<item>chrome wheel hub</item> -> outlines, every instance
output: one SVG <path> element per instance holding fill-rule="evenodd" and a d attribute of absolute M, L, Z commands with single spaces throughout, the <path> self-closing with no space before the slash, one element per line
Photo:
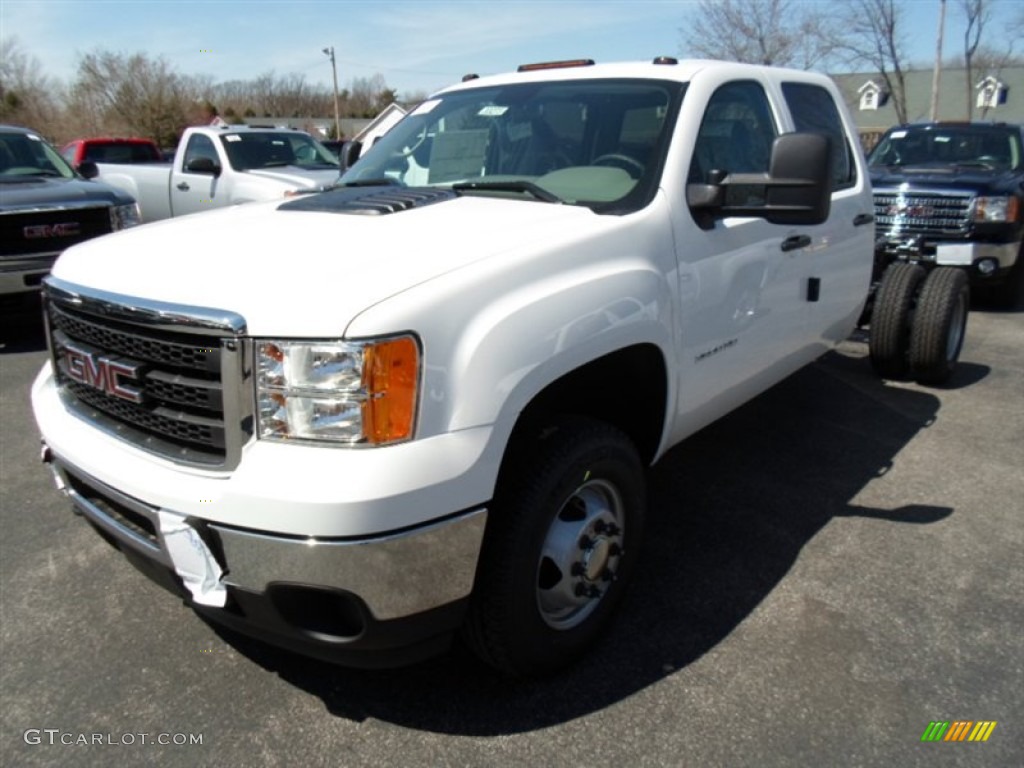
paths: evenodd
<path fill-rule="evenodd" d="M 616 488 L 606 480 L 586 480 L 564 503 L 547 531 L 537 569 L 537 603 L 541 616 L 548 625 L 557 629 L 567 629 L 577 626 L 591 614 L 603 598 L 616 575 L 623 552 L 623 534 L 624 512 L 622 500 Z"/>

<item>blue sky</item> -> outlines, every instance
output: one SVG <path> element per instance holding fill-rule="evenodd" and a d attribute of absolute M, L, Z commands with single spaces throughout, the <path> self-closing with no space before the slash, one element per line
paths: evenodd
<path fill-rule="evenodd" d="M 0 0 L 0 37 L 16 37 L 24 51 L 40 60 L 44 74 L 69 82 L 75 75 L 77 55 L 98 49 L 163 56 L 184 74 L 211 74 L 215 81 L 254 78 L 267 72 L 303 74 L 310 83 L 331 85 L 330 63 L 321 49 L 334 45 L 340 84 L 379 73 L 402 95 L 439 88 L 470 72 L 482 74 L 511 70 L 523 62 L 582 57 L 603 61 L 646 59 L 658 54 L 681 55 L 681 30 L 697 11 L 697 0 L 403 0 L 73 0 Z M 909 14 L 909 54 L 914 61 L 931 62 L 934 57 L 939 0 L 905 0 Z M 945 50 L 948 56 L 962 49 L 963 25 L 958 0 L 949 0 L 947 12 Z M 1020 0 L 996 0 L 994 29 L 1003 28 L 1019 12 Z"/>

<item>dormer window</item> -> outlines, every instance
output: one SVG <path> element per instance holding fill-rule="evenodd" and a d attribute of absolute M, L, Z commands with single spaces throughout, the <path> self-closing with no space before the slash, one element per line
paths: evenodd
<path fill-rule="evenodd" d="M 977 95 L 976 106 L 979 108 L 990 109 L 1006 104 L 1008 87 L 993 76 L 988 76 L 979 82 L 976 86 Z"/>
<path fill-rule="evenodd" d="M 877 110 L 884 105 L 887 99 L 887 94 L 879 84 L 872 80 L 869 80 L 857 90 L 860 94 L 859 109 L 862 111 L 872 111 Z"/>

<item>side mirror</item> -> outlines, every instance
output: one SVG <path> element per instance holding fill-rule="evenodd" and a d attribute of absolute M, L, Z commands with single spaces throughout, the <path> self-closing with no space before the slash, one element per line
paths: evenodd
<path fill-rule="evenodd" d="M 343 142 L 338 154 L 340 169 L 343 172 L 354 165 L 360 157 L 362 146 L 361 142 L 353 140 Z"/>
<path fill-rule="evenodd" d="M 99 174 L 99 170 L 97 165 L 94 161 L 84 160 L 76 168 L 80 175 L 87 179 L 91 179 L 96 178 Z"/>
<path fill-rule="evenodd" d="M 186 166 L 185 170 L 192 173 L 196 173 L 212 175 L 218 177 L 221 172 L 221 167 L 212 158 L 206 157 L 198 157 L 191 160 Z"/>
<path fill-rule="evenodd" d="M 772 146 L 769 174 L 720 174 L 712 173 L 708 183 L 687 185 L 687 202 L 694 211 L 715 217 L 738 216 L 759 217 L 776 224 L 805 225 L 820 224 L 827 220 L 830 210 L 832 185 L 829 138 L 821 134 L 807 133 L 790 133 L 777 137 Z M 757 188 L 763 190 L 763 203 L 738 205 L 729 204 L 727 191 L 734 188 Z"/>

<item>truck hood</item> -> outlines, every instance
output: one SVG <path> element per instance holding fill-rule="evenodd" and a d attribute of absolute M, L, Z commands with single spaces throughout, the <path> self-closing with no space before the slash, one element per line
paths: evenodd
<path fill-rule="evenodd" d="M 339 337 L 352 319 L 367 308 L 412 287 L 479 260 L 563 238 L 567 231 L 595 231 L 595 218 L 613 228 L 620 217 L 598 215 L 583 207 L 485 197 L 452 197 L 436 203 L 387 215 L 362 215 L 336 211 L 289 209 L 280 203 L 256 203 L 149 224 L 82 243 L 65 251 L 54 267 L 53 275 L 81 286 L 150 300 L 234 311 L 244 316 L 250 335 Z M 326 195 L 300 199 L 313 201 Z"/>
<path fill-rule="evenodd" d="M 8 177 L 0 182 L 0 212 L 13 211 L 28 208 L 46 208 L 50 207 L 77 208 L 101 205 L 121 205 L 133 203 L 133 199 L 126 194 L 106 184 L 80 179 L 39 177 Z"/>
<path fill-rule="evenodd" d="M 871 182 L 874 187 L 895 187 L 905 183 L 915 187 L 952 188 L 978 192 L 991 191 L 1009 192 L 1020 188 L 1023 179 L 1021 171 L 1001 171 L 977 169 L 962 167 L 952 168 L 914 167 L 892 168 L 877 167 L 870 169 Z"/>
<path fill-rule="evenodd" d="M 304 169 L 294 166 L 285 166 L 278 169 L 257 169 L 245 171 L 247 175 L 278 181 L 284 185 L 297 188 L 320 188 L 329 186 L 335 183 L 340 175 L 340 171 L 336 168 L 321 170 L 312 170 Z"/>

